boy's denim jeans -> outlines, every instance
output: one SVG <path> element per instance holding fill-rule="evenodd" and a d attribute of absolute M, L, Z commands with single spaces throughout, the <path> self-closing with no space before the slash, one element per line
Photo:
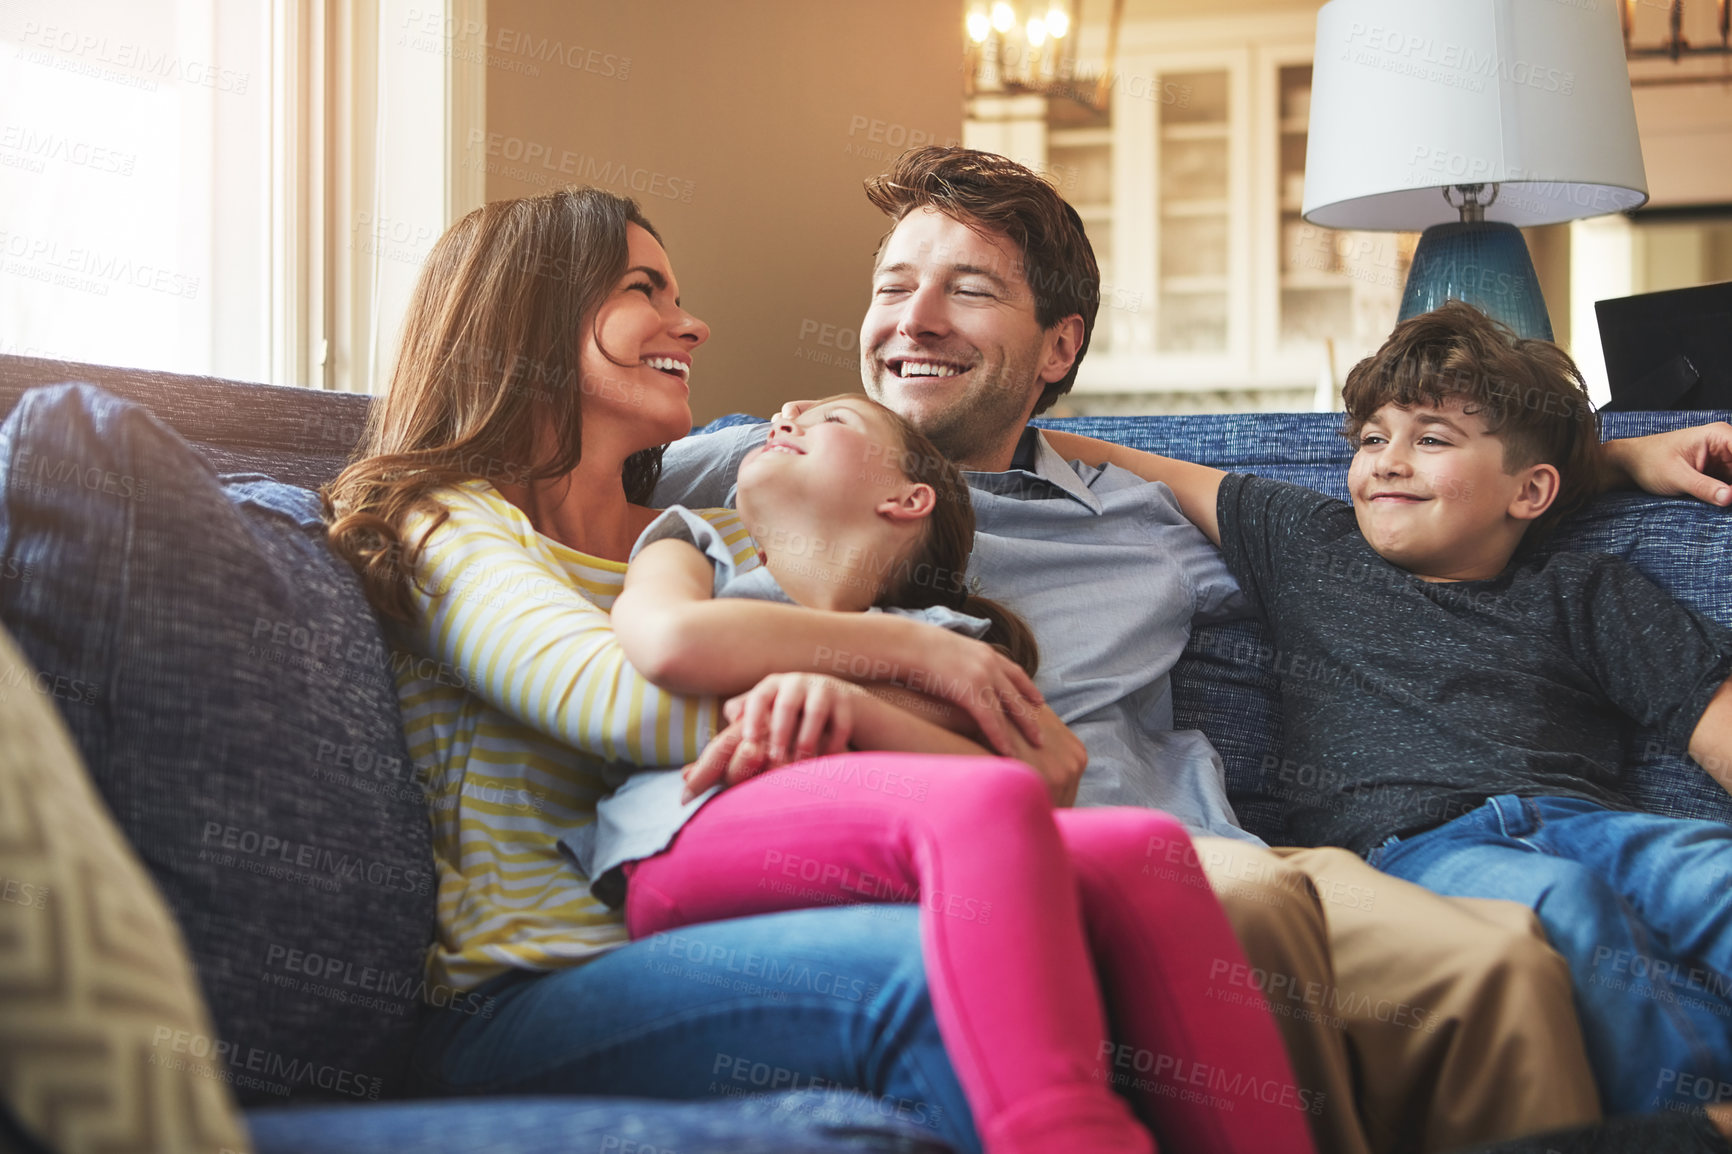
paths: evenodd
<path fill-rule="evenodd" d="M 584 1094 L 676 1099 L 700 1099 L 813 1088 L 863 1091 L 880 1099 L 884 1120 L 908 1123 L 964 1153 L 980 1149 L 972 1117 L 936 1027 L 922 960 L 917 906 L 860 905 L 795 911 L 689 926 L 631 943 L 586 964 L 545 974 L 511 973 L 477 988 L 463 1012 L 433 1013 L 422 1033 L 415 1064 L 422 1091 L 434 1094 Z"/>
<path fill-rule="evenodd" d="M 1390 839 L 1367 856 L 1370 865 L 1445 895 L 1511 899 L 1532 907 L 1571 970 L 1589 1056 L 1607 1114 L 1694 1108 L 1732 1098 L 1732 825 L 1615 811 L 1574 798 L 1498 796 L 1458 819 L 1411 837 Z"/>

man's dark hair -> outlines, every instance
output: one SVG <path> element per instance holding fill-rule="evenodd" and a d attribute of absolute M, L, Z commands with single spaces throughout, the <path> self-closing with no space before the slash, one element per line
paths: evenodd
<path fill-rule="evenodd" d="M 930 207 L 973 229 L 999 232 L 1015 242 L 1023 261 L 1022 273 L 1033 294 L 1037 322 L 1047 330 L 1069 315 L 1081 315 L 1084 334 L 1070 371 L 1061 380 L 1047 385 L 1033 411 L 1042 414 L 1072 387 L 1092 336 L 1101 293 L 1098 266 L 1080 217 L 1046 180 L 1024 166 L 996 154 L 955 147 L 928 146 L 903 153 L 889 170 L 864 182 L 868 198 L 896 224 L 915 209 Z"/>
<path fill-rule="evenodd" d="M 1453 300 L 1434 310 L 1399 323 L 1379 351 L 1359 362 L 1348 374 L 1343 393 L 1347 416 L 1343 434 L 1356 445 L 1364 425 L 1384 404 L 1440 406 L 1447 398 L 1461 397 L 1467 412 L 1482 415 L 1490 432 L 1502 441 L 1506 473 L 1538 463 L 1552 464 L 1560 473 L 1559 496 L 1527 532 L 1525 540 L 1534 542 L 1597 490 L 1601 428 L 1580 371 L 1567 353 L 1550 341 L 1517 337 L 1513 330 L 1464 302 Z"/>

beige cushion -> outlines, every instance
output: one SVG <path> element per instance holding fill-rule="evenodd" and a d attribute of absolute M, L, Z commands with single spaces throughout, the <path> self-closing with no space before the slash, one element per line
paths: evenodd
<path fill-rule="evenodd" d="M 55 682 L 35 675 L 4 630 L 0 630 L 0 1093 L 11 1116 L 35 1137 L 62 1154 L 86 1151 L 243 1151 L 250 1145 L 212 1040 L 209 1019 L 185 945 L 165 904 L 93 787 L 51 701 Z"/>

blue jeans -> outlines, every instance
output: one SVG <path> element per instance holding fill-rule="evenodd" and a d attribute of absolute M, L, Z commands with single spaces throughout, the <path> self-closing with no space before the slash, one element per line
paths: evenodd
<path fill-rule="evenodd" d="M 1534 908 L 1553 945 L 1570 965 L 1585 1039 L 1605 1108 L 1609 1114 L 1697 1107 L 1732 1095 L 1732 825 L 1613 811 L 1590 802 L 1566 798 L 1499 796 L 1458 819 L 1409 838 L 1392 838 L 1369 854 L 1370 865 L 1445 895 L 1512 899 Z"/>
<path fill-rule="evenodd" d="M 541 975 L 514 972 L 480 987 L 460 1012 L 432 1013 L 417 1048 L 416 1075 L 424 1090 L 437 1094 L 577 1094 L 692 1099 L 812 1088 L 858 1090 L 878 1097 L 883 1118 L 909 1123 L 967 1153 L 981 1150 L 970 1111 L 939 1036 L 925 977 L 915 905 L 860 906 L 803 910 L 697 925 L 643 939 L 580 966 Z"/>

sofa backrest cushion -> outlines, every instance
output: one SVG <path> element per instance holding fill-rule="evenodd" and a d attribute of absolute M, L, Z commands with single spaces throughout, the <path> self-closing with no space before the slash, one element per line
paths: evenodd
<path fill-rule="evenodd" d="M 194 445 L 219 471 L 256 470 L 293 484 L 315 487 L 337 475 L 362 433 L 371 399 L 334 393 L 0 355 L 0 415 L 29 387 L 71 379 L 92 379 L 114 394 L 137 399 Z M 1255 622 L 1199 629 L 1173 674 L 1175 724 L 1204 730 L 1224 755 L 1231 797 L 1246 827 L 1274 841 L 1283 840 L 1279 816 L 1287 803 L 1316 786 L 1311 768 L 1284 764 L 1280 757 L 1278 684 L 1270 670 L 1272 650 Z M 1341 414 L 1236 413 L 1188 416 L 1086 418 L 1036 421 L 1221 468 L 1286 479 L 1343 497 L 1350 448 L 1340 435 Z M 1683 502 L 1617 495 L 1603 499 L 1560 531 L 1559 544 L 1618 552 L 1687 601 L 1732 625 L 1722 598 L 1732 596 L 1732 571 L 1699 560 L 1717 551 L 1686 551 L 1671 543 L 1675 517 L 1690 525 L 1697 546 L 1724 539 L 1720 526 L 1732 524 L 1732 513 Z M 1627 787 L 1632 798 L 1661 812 L 1728 818 L 1729 798 L 1696 767 L 1675 754 L 1658 754 L 1650 738 L 1633 732 L 1628 743 Z M 1637 436 L 1727 418 L 1718 412 L 1603 413 L 1607 437 Z M 709 429 L 758 418 L 736 414 L 713 422 Z"/>
<path fill-rule="evenodd" d="M 1692 501 L 1666 500 L 1638 494 L 1615 494 L 1600 498 L 1562 525 L 1550 548 L 1617 554 L 1687 604 L 1722 624 L 1732 625 L 1732 582 L 1723 559 L 1732 540 L 1732 512 Z M 1669 748 L 1657 732 L 1632 726 L 1627 735 L 1622 791 L 1644 810 L 1683 817 L 1703 817 L 1732 822 L 1732 796 L 1683 753 Z"/>
<path fill-rule="evenodd" d="M 0 618 L 40 673 L 40 688 L 60 708 L 97 787 L 164 894 L 185 935 L 212 1011 L 222 1049 L 198 1056 L 225 1069 L 244 1104 L 307 1097 L 367 1098 L 391 1094 L 401 1079 L 422 998 L 422 962 L 432 931 L 434 894 L 428 813 L 405 746 L 387 648 L 353 573 L 327 547 L 313 494 L 261 477 L 220 482 L 210 464 L 145 409 L 84 384 L 31 391 L 0 429 Z"/>
<path fill-rule="evenodd" d="M 372 400 L 368 396 L 313 389 L 250 383 L 149 370 L 0 355 L 0 419 L 28 389 L 72 381 L 91 382 L 117 397 L 138 402 L 200 452 L 220 474 L 257 472 L 294 486 L 316 489 L 341 472 L 362 435 Z"/>

